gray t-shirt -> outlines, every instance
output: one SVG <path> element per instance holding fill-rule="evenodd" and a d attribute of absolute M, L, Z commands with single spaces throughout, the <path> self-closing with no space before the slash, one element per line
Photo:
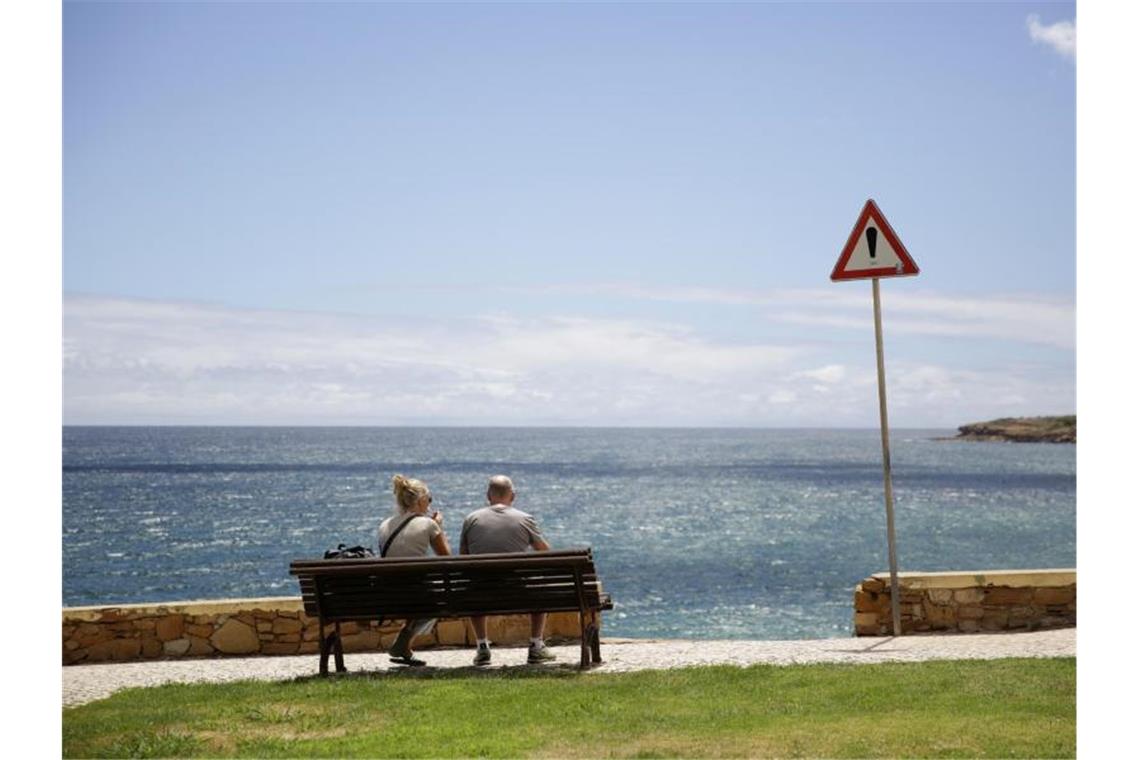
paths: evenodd
<path fill-rule="evenodd" d="M 412 518 L 410 523 L 399 532 L 385 556 L 386 558 L 403 557 L 415 557 L 433 554 L 430 543 L 434 537 L 443 532 L 436 521 L 425 515 L 419 515 Z M 377 554 L 382 550 L 391 532 L 397 529 L 408 517 L 405 513 L 385 519 L 379 526 Z"/>
<path fill-rule="evenodd" d="M 478 554 L 508 552 L 522 552 L 533 546 L 536 542 L 544 540 L 535 520 L 532 516 L 513 507 L 501 504 L 485 506 L 469 514 L 464 521 L 460 543 L 460 554 Z"/>

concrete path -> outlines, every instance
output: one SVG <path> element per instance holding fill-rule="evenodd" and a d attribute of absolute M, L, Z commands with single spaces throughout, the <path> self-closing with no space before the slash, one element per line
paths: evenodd
<path fill-rule="evenodd" d="M 759 663 L 779 665 L 811 663 L 870 663 L 957 659 L 991 659 L 1013 657 L 1076 657 L 1076 628 L 1024 633 L 873 637 L 785 641 L 605 639 L 602 644 L 604 663 L 587 674 L 719 664 L 746 665 Z M 63 705 L 72 706 L 103 698 L 121 689 L 166 683 L 219 682 L 253 679 L 269 681 L 316 676 L 317 655 L 176 660 L 112 664 L 63 666 Z M 495 649 L 491 668 L 474 668 L 471 664 L 473 649 L 429 650 L 419 653 L 429 666 L 411 669 L 390 664 L 386 654 L 346 654 L 345 660 L 349 673 L 401 672 L 411 674 L 458 668 L 473 674 L 488 670 L 526 667 L 526 648 Z M 574 669 L 579 658 L 578 645 L 553 647 L 559 659 L 555 664 L 532 667 Z"/>

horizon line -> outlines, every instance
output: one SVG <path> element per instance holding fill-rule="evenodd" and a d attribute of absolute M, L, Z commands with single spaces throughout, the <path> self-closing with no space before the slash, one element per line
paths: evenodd
<path fill-rule="evenodd" d="M 738 425 L 583 425 L 561 424 L 482 425 L 472 424 L 350 424 L 304 423 L 239 423 L 235 424 L 203 423 L 63 423 L 63 428 L 153 428 L 157 427 L 176 428 L 315 428 L 406 429 L 550 429 L 614 430 L 627 429 L 652 430 L 880 430 L 876 425 L 857 426 L 787 425 L 760 426 Z M 957 425 L 907 425 L 889 428 L 895 430 L 930 430 L 957 429 Z M 1077 416 L 1073 414 L 1039 415 L 992 419 L 1028 419 L 1048 417 Z"/>

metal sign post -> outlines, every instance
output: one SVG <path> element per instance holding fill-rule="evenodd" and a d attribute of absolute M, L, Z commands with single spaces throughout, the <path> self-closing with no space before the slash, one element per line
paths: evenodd
<path fill-rule="evenodd" d="M 894 517 L 894 501 L 890 457 L 879 279 L 883 277 L 918 275 L 919 269 L 873 200 L 868 199 L 830 276 L 833 281 L 860 279 L 872 279 L 872 287 L 883 469 L 891 592 L 892 631 L 895 636 L 902 635 Z"/>
<path fill-rule="evenodd" d="M 873 304 L 876 350 L 883 468 L 891 589 L 891 607 L 893 630 L 895 636 L 901 636 L 901 621 L 894 519 L 894 506 L 889 445 L 889 433 L 887 411 L 879 279 L 875 276 L 872 280 Z"/>

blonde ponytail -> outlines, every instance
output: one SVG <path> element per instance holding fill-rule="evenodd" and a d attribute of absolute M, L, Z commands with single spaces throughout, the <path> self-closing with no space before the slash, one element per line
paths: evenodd
<path fill-rule="evenodd" d="M 392 479 L 393 492 L 396 498 L 398 512 L 405 512 L 414 508 L 421 499 L 430 495 L 428 487 L 420 480 L 406 477 L 401 474 L 396 474 Z"/>

